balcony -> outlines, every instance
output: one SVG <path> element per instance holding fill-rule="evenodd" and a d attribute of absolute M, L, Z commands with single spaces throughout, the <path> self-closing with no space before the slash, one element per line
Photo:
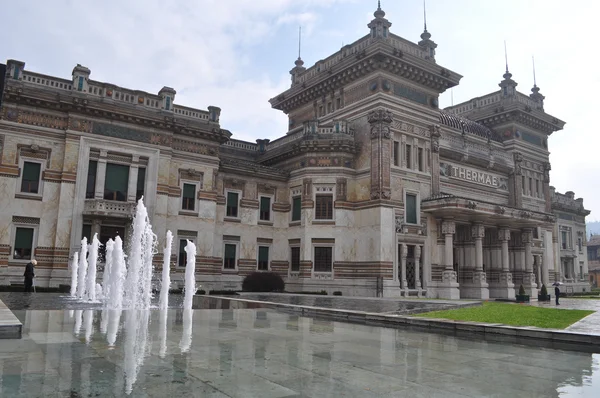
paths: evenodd
<path fill-rule="evenodd" d="M 106 217 L 124 219 L 132 219 L 135 213 L 136 206 L 136 202 L 126 202 L 97 199 L 86 199 L 84 206 L 83 215 L 93 217 Z"/>

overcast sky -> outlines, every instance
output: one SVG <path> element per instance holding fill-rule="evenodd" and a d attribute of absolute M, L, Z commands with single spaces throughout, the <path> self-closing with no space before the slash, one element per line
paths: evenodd
<path fill-rule="evenodd" d="M 303 25 L 302 57 L 308 67 L 368 33 L 367 25 L 376 7 L 376 0 L 102 0 L 22 0 L 4 2 L 2 9 L 4 38 L 0 47 L 0 58 L 26 61 L 25 69 L 70 79 L 72 68 L 79 63 L 92 69 L 92 79 L 155 93 L 164 85 L 177 89 L 176 103 L 204 109 L 211 104 L 222 108 L 221 124 L 239 139 L 275 138 L 286 133 L 287 119 L 283 113 L 270 109 L 269 99 L 290 86 L 289 72 L 297 56 L 298 25 Z M 588 220 L 600 220 L 599 159 L 600 138 L 593 115 L 598 112 L 595 98 L 600 89 L 600 75 L 596 69 L 597 16 L 600 12 L 600 3 L 595 1 L 523 0 L 427 0 L 428 29 L 438 46 L 436 59 L 439 64 L 464 76 L 459 86 L 453 89 L 454 104 L 495 91 L 504 73 L 504 39 L 508 47 L 509 68 L 521 92 L 529 94 L 533 83 L 531 57 L 535 54 L 537 83 L 545 97 L 545 111 L 567 122 L 564 130 L 554 133 L 549 140 L 552 167 L 551 183 L 560 192 L 572 190 L 592 212 Z M 392 32 L 416 43 L 423 29 L 422 0 L 382 0 L 382 6 L 392 24 Z M 450 105 L 450 91 L 441 97 L 441 107 Z"/>

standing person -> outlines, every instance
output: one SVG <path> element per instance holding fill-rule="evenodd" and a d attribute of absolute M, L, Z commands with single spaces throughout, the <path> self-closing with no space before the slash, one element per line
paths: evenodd
<path fill-rule="evenodd" d="M 560 290 L 558 285 L 555 286 L 556 305 L 560 305 L 559 302 Z"/>
<path fill-rule="evenodd" d="M 25 292 L 30 292 L 32 291 L 34 274 L 34 266 L 37 265 L 37 260 L 33 259 L 28 263 L 25 268 L 24 277 Z"/>

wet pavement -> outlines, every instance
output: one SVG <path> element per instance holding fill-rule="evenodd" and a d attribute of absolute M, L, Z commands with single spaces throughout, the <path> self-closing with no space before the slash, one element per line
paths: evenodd
<path fill-rule="evenodd" d="M 571 309 L 592 310 L 596 312 L 586 317 L 570 326 L 566 330 L 591 334 L 600 334 L 600 299 L 585 299 L 563 298 L 559 299 L 560 306 L 556 306 L 554 300 L 550 302 L 534 302 L 530 305 L 553 308 L 566 309 Z"/>
<path fill-rule="evenodd" d="M 555 397 L 600 397 L 600 355 L 490 342 L 427 333 L 351 324 L 307 318 L 265 310 L 240 310 L 96 311 L 14 311 L 25 327 L 23 340 L 0 340 L 0 397 L 121 397 L 130 391 L 132 397 L 289 397 Z"/>
<path fill-rule="evenodd" d="M 373 313 L 402 314 L 410 314 L 456 308 L 457 306 L 471 305 L 477 301 L 457 301 L 441 300 L 374 298 L 362 297 L 320 296 L 312 295 L 270 294 L 241 293 L 243 294 L 231 298 L 239 298 L 247 300 L 251 300 L 303 306 L 359 311 Z"/>
<path fill-rule="evenodd" d="M 102 309 L 104 305 L 100 302 L 90 302 L 78 300 L 71 297 L 65 293 L 33 293 L 11 292 L 0 292 L 0 299 L 10 310 L 53 310 Z M 171 294 L 169 297 L 169 308 L 181 308 L 183 301 L 183 295 L 179 294 Z M 152 300 L 152 306 L 158 306 L 158 293 Z"/>

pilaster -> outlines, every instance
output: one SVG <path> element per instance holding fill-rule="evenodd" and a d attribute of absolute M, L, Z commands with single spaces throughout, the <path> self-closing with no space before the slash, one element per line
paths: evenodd
<path fill-rule="evenodd" d="M 514 285 L 512 281 L 512 275 L 509 269 L 509 243 L 511 235 L 510 230 L 506 227 L 500 227 L 498 230 L 498 239 L 501 243 L 501 268 L 499 276 L 499 281 L 490 284 L 489 291 L 491 296 L 497 298 L 502 298 L 511 300 L 515 299 L 515 292 Z"/>
<path fill-rule="evenodd" d="M 390 157 L 391 149 L 391 143 L 390 126 L 392 122 L 392 117 L 391 112 L 381 109 L 369 113 L 368 118 L 368 122 L 370 126 L 371 158 L 371 199 L 390 199 L 391 195 L 390 183 L 391 161 Z"/>
<path fill-rule="evenodd" d="M 445 245 L 444 246 L 444 264 L 445 268 L 442 274 L 442 281 L 438 288 L 439 296 L 440 298 L 453 299 L 459 299 L 460 297 L 459 285 L 457 282 L 457 275 L 453 268 L 453 238 L 456 230 L 456 226 L 454 220 L 444 220 L 442 223 L 442 233 L 444 236 Z"/>
<path fill-rule="evenodd" d="M 420 267 L 420 261 L 422 250 L 420 245 L 416 245 L 414 251 L 415 249 L 414 253 L 415 259 L 414 257 L 415 265 L 415 287 L 417 290 L 417 294 L 419 298 L 421 296 L 421 292 Z"/>
<path fill-rule="evenodd" d="M 439 139 L 441 135 L 440 132 L 440 125 L 430 125 L 431 147 L 431 165 L 432 187 L 432 195 L 440 195 L 440 177 L 439 166 L 440 162 L 439 157 Z"/>
<path fill-rule="evenodd" d="M 406 244 L 401 244 L 401 291 L 402 289 L 404 295 L 406 296 L 408 292 L 407 280 L 406 275 L 406 264 L 408 252 Z"/>
<path fill-rule="evenodd" d="M 108 155 L 106 150 L 101 150 L 97 164 L 95 192 L 94 199 L 104 199 L 104 189 L 106 176 L 107 160 L 107 155 Z"/>
<path fill-rule="evenodd" d="M 521 234 L 524 247 L 525 265 L 525 271 L 523 275 L 523 287 L 525 288 L 526 294 L 530 295 L 530 298 L 537 297 L 537 285 L 535 281 L 535 276 L 533 272 L 533 258 L 532 249 L 533 237 L 533 233 L 531 228 L 523 228 Z"/>
<path fill-rule="evenodd" d="M 463 282 L 461 286 L 461 298 L 488 299 L 489 297 L 488 283 L 486 281 L 486 275 L 483 271 L 483 239 L 485 235 L 485 227 L 481 224 L 475 224 L 471 226 L 471 236 L 475 243 L 475 268 L 473 272 L 473 277 L 471 281 L 467 283 Z"/>

